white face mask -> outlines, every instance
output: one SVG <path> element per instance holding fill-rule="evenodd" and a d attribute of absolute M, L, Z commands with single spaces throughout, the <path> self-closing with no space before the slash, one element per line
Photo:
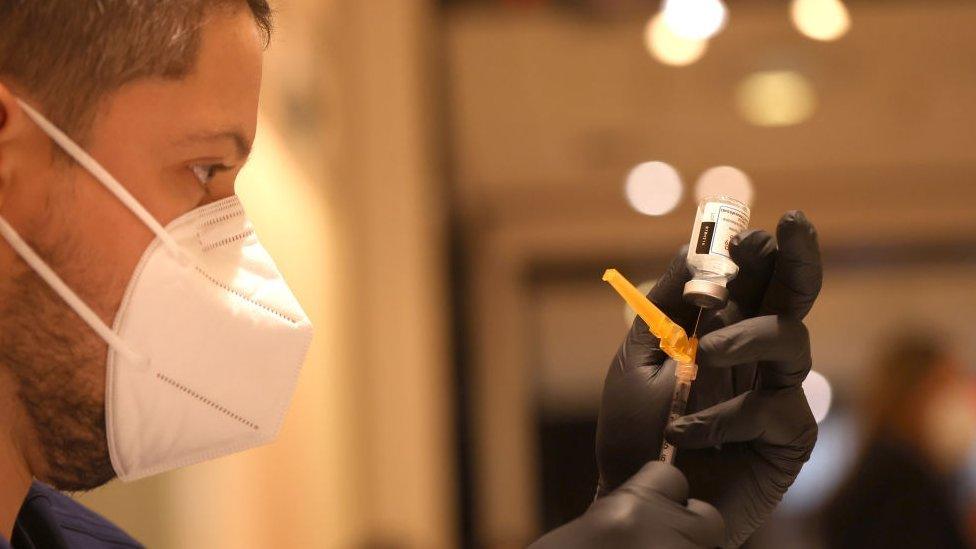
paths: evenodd
<path fill-rule="evenodd" d="M 163 228 L 101 165 L 30 106 L 20 102 L 27 115 L 62 148 L 118 198 L 156 234 L 133 274 L 111 329 L 107 326 L 0 217 L 0 235 L 68 304 L 109 345 L 105 399 L 108 445 L 113 467 L 121 480 L 133 480 L 268 443 L 277 436 L 312 336 L 312 326 L 265 249 L 261 246 L 236 195 L 191 211 Z"/>

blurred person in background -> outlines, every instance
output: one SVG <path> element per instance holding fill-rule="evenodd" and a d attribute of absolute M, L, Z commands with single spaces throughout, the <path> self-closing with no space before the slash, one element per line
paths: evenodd
<path fill-rule="evenodd" d="M 102 0 L 97 2 L 0 0 L 0 329 L 0 548 L 139 547 L 139 542 L 60 492 L 92 490 L 116 478 L 134 480 L 270 442 L 280 428 L 311 333 L 311 325 L 255 236 L 234 191 L 235 178 L 246 160 L 255 134 L 264 47 L 271 34 L 271 8 L 265 0 Z M 727 307 L 708 316 L 700 350 L 703 372 L 689 416 L 671 426 L 667 434 L 683 451 L 679 469 L 656 462 L 673 386 L 673 368 L 641 321 L 636 321 L 607 375 L 598 447 L 601 469 L 599 498 L 583 516 L 539 541 L 539 547 L 703 547 L 740 544 L 768 516 L 808 458 L 817 430 L 799 385 L 810 368 L 809 339 L 802 322 L 820 290 L 821 268 L 815 230 L 801 213 L 785 215 L 775 235 L 754 230 L 735 242 L 731 253 L 742 269 Z M 689 330 L 696 310 L 681 300 L 681 289 L 689 276 L 682 252 L 650 297 Z"/>
<path fill-rule="evenodd" d="M 828 502 L 818 517 L 823 544 L 828 548 L 905 547 L 960 548 L 973 546 L 972 540 L 966 537 L 957 489 L 962 485 L 960 475 L 976 435 L 976 385 L 964 365 L 954 355 L 947 343 L 928 328 L 901 329 L 886 339 L 869 373 L 865 403 L 866 438 L 860 456 L 847 479 Z"/>

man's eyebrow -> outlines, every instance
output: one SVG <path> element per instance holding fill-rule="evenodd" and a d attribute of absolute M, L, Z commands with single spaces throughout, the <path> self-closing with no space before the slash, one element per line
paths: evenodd
<path fill-rule="evenodd" d="M 239 156 L 242 161 L 247 159 L 250 154 L 252 146 L 252 140 L 248 139 L 242 131 L 238 130 L 221 130 L 210 132 L 202 132 L 191 134 L 179 140 L 179 144 L 187 144 L 197 142 L 209 142 L 223 140 L 229 140 L 233 142 Z"/>

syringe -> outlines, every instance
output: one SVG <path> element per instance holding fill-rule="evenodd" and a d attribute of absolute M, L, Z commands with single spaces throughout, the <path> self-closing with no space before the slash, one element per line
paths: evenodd
<path fill-rule="evenodd" d="M 684 415 L 686 408 L 692 382 L 696 377 L 698 367 L 693 363 L 685 364 L 679 363 L 676 367 L 675 375 L 676 379 L 668 421 L 669 425 L 678 418 Z M 675 447 L 665 438 L 663 441 L 659 460 L 669 464 L 673 463 L 675 452 Z"/>
<path fill-rule="evenodd" d="M 624 277 L 614 269 L 609 269 L 604 273 L 603 280 L 608 282 L 628 304 L 647 324 L 651 333 L 659 338 L 662 350 L 677 362 L 675 373 L 676 381 L 668 421 L 670 423 L 684 414 L 686 408 L 691 385 L 697 375 L 698 368 L 695 362 L 698 340 L 694 335 L 697 330 L 697 320 L 693 336 L 689 339 L 683 328 L 675 323 L 669 318 Z M 659 460 L 671 464 L 674 458 L 675 448 L 665 439 L 662 445 Z"/>

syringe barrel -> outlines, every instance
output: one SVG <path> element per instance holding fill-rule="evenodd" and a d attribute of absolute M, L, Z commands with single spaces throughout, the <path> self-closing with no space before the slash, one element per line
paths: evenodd
<path fill-rule="evenodd" d="M 691 380 L 682 376 L 676 378 L 672 401 L 667 423 L 669 425 L 679 417 L 685 414 L 686 408 L 691 386 Z M 659 460 L 669 464 L 673 464 L 676 448 L 664 437 L 662 444 Z"/>

